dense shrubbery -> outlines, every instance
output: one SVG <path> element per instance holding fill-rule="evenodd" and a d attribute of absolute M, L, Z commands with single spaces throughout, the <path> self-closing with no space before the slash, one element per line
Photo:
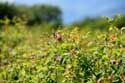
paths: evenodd
<path fill-rule="evenodd" d="M 40 24 L 49 23 L 53 24 L 53 26 L 58 27 L 58 25 L 62 25 L 62 20 L 61 16 L 62 18 L 62 13 L 60 9 L 61 8 L 55 7 L 57 6 L 43 5 L 36 5 L 32 6 L 18 5 L 20 6 L 16 5 L 7 3 L 0 3 L 0 19 L 5 19 L 5 17 L 6 17 L 12 20 L 15 16 L 17 16 L 21 18 L 22 19 L 26 20 L 28 25 Z M 13 24 L 13 23 L 14 22 L 10 23 Z"/>
<path fill-rule="evenodd" d="M 18 9 L 19 10 L 21 14 L 23 14 L 27 16 L 28 24 L 30 25 L 37 24 L 41 24 L 46 22 L 47 23 L 55 23 L 56 24 L 57 22 L 58 25 L 62 23 L 62 17 L 61 19 L 62 15 L 61 17 L 62 13 L 61 10 L 57 7 L 56 6 L 42 5 L 35 5 L 30 7 L 24 6 L 19 6 Z"/>
<path fill-rule="evenodd" d="M 99 29 L 105 29 L 109 27 L 110 25 L 109 21 L 108 23 L 107 21 L 104 16 L 104 18 L 96 17 L 98 18 L 86 18 L 86 19 L 82 21 L 76 22 L 71 26 L 73 26 L 86 27 L 84 28 L 88 27 L 86 28 Z M 125 26 L 125 16 L 123 15 L 118 14 L 120 15 L 116 15 L 112 18 L 116 19 L 114 21 L 114 25 L 118 28 L 120 28 L 124 26 Z"/>
<path fill-rule="evenodd" d="M 17 11 L 15 6 L 11 4 L 6 3 L 2 4 L 4 3 L 0 3 L 0 19 L 4 19 L 4 17 L 8 17 L 10 19 L 14 18 L 13 17 L 18 15 L 18 11 Z"/>
<path fill-rule="evenodd" d="M 120 83 L 125 82 L 125 63 L 124 59 L 125 51 L 124 53 L 125 47 L 125 42 L 124 34 L 125 28 L 119 29 L 113 25 L 113 20 L 109 19 L 107 20 L 110 22 L 110 26 L 108 30 L 102 31 L 96 30 L 96 32 L 94 32 L 90 30 L 84 29 L 79 31 L 79 29 L 77 28 L 69 29 L 71 28 L 66 28 L 59 30 L 55 31 L 54 34 L 47 33 L 37 34 L 37 35 L 26 27 L 23 23 L 15 23 L 16 25 L 15 26 L 11 26 L 5 23 L 6 24 L 0 32 L 0 82 L 3 83 L 98 83 Z"/>

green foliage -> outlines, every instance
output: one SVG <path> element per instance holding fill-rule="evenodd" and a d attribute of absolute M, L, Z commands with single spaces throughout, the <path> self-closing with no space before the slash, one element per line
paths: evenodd
<path fill-rule="evenodd" d="M 14 18 L 13 17 L 18 15 L 18 11 L 17 11 L 15 6 L 12 4 L 4 3 L 0 3 L 0 19 L 4 19 L 5 16 L 9 18 L 10 19 Z"/>
<path fill-rule="evenodd" d="M 87 28 L 98 29 L 106 29 L 110 26 L 110 22 L 113 18 L 114 19 L 112 23 L 113 24 L 117 27 L 119 28 L 123 28 L 121 27 L 125 26 L 125 16 L 120 14 L 116 15 L 112 18 L 108 18 L 111 20 L 109 22 L 107 21 L 108 17 L 104 17 L 100 18 L 102 17 L 92 18 L 86 18 L 86 19 L 79 22 L 76 22 L 71 25 L 73 26 L 78 26 L 83 28 Z"/>
<path fill-rule="evenodd" d="M 77 26 L 85 28 L 84 27 L 86 28 L 89 27 L 93 29 L 104 29 L 108 28 L 109 24 L 108 23 L 105 19 L 101 18 L 87 18 L 83 21 L 74 23 L 73 26 Z"/>
<path fill-rule="evenodd" d="M 53 23 L 55 25 L 61 25 L 62 21 L 62 17 L 61 19 L 62 15 L 62 13 L 60 9 L 59 8 L 55 6 L 45 5 L 36 5 L 29 7 L 30 6 L 25 6 L 21 5 L 23 6 L 18 6 L 17 8 L 20 12 L 21 14 L 26 16 L 28 21 L 28 25 L 39 24 L 49 23 Z"/>
<path fill-rule="evenodd" d="M 40 21 L 40 23 L 43 22 L 57 22 L 61 21 L 61 12 L 59 8 L 57 7 L 55 7 L 43 5 L 40 6 L 36 5 L 32 7 L 31 10 L 32 10 L 34 15 L 33 19 L 35 20 L 32 20 L 39 23 Z"/>
<path fill-rule="evenodd" d="M 49 23 L 53 25 L 53 27 L 57 28 L 59 25 L 62 25 L 62 13 L 59 7 L 55 6 L 45 5 L 39 5 L 29 6 L 21 5 L 17 5 L 6 3 L 0 3 L 0 19 L 5 19 L 5 17 L 6 17 L 11 20 L 17 16 L 18 17 L 28 22 L 25 24 L 29 25 L 42 24 Z M 9 22 L 12 24 L 13 24 L 13 22 Z"/>
<path fill-rule="evenodd" d="M 65 28 L 52 32 L 55 34 L 47 33 L 40 33 L 36 35 L 34 31 L 32 33 L 31 29 L 28 30 L 27 26 L 23 23 L 17 23 L 16 22 L 14 26 L 10 26 L 6 22 L 5 25 L 0 32 L 0 82 L 3 83 L 102 83 L 120 83 L 125 82 L 125 48 L 125 33 L 124 35 L 125 28 L 119 29 L 113 24 L 115 20 L 107 18 L 108 22 L 110 26 L 108 30 L 102 31 L 97 30 L 96 32 L 93 32 L 93 30 L 88 30 L 86 29 L 80 30 L 77 28 L 69 29 L 71 28 Z"/>

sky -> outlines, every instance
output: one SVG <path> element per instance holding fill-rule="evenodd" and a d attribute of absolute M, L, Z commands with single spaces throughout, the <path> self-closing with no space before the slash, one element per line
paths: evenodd
<path fill-rule="evenodd" d="M 29 5 L 40 4 L 47 4 L 59 6 L 63 13 L 63 16 L 62 16 L 64 23 L 70 23 L 81 20 L 87 17 L 91 17 L 104 16 L 111 16 L 118 13 L 125 13 L 125 0 L 0 0 L 1 1 L 9 1 L 10 3 L 21 4 Z"/>

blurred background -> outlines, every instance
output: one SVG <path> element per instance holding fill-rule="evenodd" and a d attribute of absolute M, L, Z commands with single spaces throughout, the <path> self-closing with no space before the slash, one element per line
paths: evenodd
<path fill-rule="evenodd" d="M 125 0 L 0 0 L 0 19 L 4 19 L 6 17 L 10 18 L 8 19 L 12 19 L 16 16 L 26 20 L 28 22 L 25 24 L 30 25 L 38 25 L 47 24 L 54 28 L 67 25 L 73 26 L 84 27 L 99 28 L 103 28 L 107 26 L 108 25 L 106 21 L 102 18 L 102 16 L 117 17 L 114 15 L 121 14 L 122 14 L 122 19 L 118 20 L 120 21 L 116 24 L 119 28 L 124 26 L 125 24 L 124 13 L 125 15 Z M 13 24 L 12 22 L 11 24 Z"/>

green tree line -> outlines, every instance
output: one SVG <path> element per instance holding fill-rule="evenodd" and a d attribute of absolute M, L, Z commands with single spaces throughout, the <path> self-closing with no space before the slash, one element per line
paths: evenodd
<path fill-rule="evenodd" d="M 57 6 L 45 5 L 36 5 L 30 6 L 22 5 L 18 5 L 6 3 L 0 3 L 0 19 L 5 19 L 5 17 L 9 18 L 10 20 L 14 18 L 15 16 L 20 17 L 24 20 L 26 20 L 26 24 L 28 25 L 43 24 L 47 24 L 47 25 L 51 24 L 53 28 L 54 27 L 56 28 L 63 24 L 62 19 L 62 13 L 61 9 Z M 87 18 L 77 22 L 71 24 L 71 28 L 73 26 L 75 26 L 83 28 L 90 28 L 94 29 L 98 28 L 103 29 L 107 28 L 110 25 L 105 18 L 95 17 L 97 18 Z M 113 23 L 116 27 L 120 28 L 125 26 L 125 17 L 124 15 L 119 18 L 119 15 L 115 16 L 114 17 L 115 21 Z M 10 23 L 13 24 L 13 22 Z"/>
<path fill-rule="evenodd" d="M 61 25 L 62 23 L 62 13 L 59 7 L 55 6 L 47 5 L 36 5 L 30 6 L 22 5 L 18 5 L 6 3 L 0 3 L 0 19 L 4 19 L 6 17 L 11 20 L 12 19 L 16 16 L 24 19 L 27 21 L 27 25 L 41 24 L 44 23 L 51 23 L 55 25 Z"/>
<path fill-rule="evenodd" d="M 115 16 L 110 19 L 108 18 L 110 17 L 103 16 L 105 17 L 101 17 L 89 18 L 89 17 L 83 20 L 76 22 L 75 21 L 72 25 L 71 23 L 71 27 L 74 26 L 81 27 L 82 28 L 86 28 L 99 29 L 104 29 L 109 28 L 109 27 L 111 24 L 112 22 L 112 25 L 118 27 L 116 28 L 120 28 L 125 27 L 125 15 L 123 14 L 116 14 L 118 15 L 113 15 Z"/>

